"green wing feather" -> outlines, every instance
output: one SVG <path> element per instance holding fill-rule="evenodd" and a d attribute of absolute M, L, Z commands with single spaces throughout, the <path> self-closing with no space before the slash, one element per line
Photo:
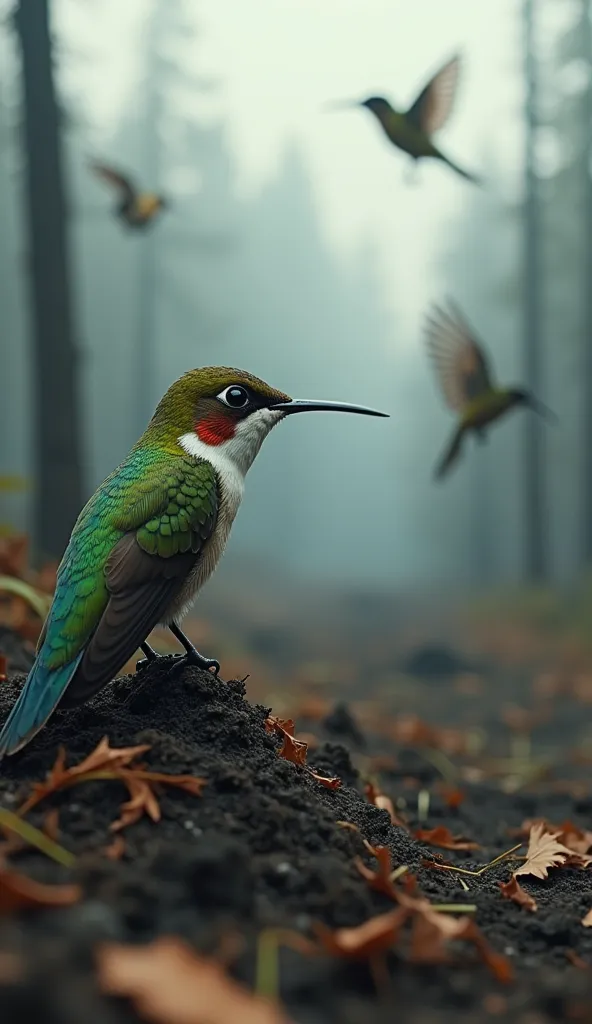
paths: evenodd
<path fill-rule="evenodd" d="M 0 756 L 21 749 L 40 730 L 59 702 L 64 706 L 81 703 L 103 686 L 125 663 L 156 624 L 184 584 L 214 528 L 218 509 L 218 485 L 211 464 L 136 446 L 126 461 L 101 485 L 80 514 L 58 572 L 56 592 L 39 644 L 36 661 L 0 735 Z"/>
<path fill-rule="evenodd" d="M 110 598 L 106 569 L 108 561 L 118 543 L 125 535 L 133 533 L 141 550 L 156 557 L 156 561 L 189 551 L 197 555 L 211 533 L 217 515 L 218 493 L 215 472 L 209 463 L 135 448 L 126 461 L 106 479 L 81 512 L 58 572 L 56 592 L 48 619 L 45 637 L 39 656 L 48 667 L 56 668 L 72 660 L 88 641 L 98 625 Z"/>

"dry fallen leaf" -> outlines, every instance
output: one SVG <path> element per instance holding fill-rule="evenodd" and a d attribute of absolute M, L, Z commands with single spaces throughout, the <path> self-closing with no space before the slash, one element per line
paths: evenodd
<path fill-rule="evenodd" d="M 374 847 L 365 841 L 366 847 L 376 859 L 378 866 L 378 870 L 369 869 L 358 856 L 354 859 L 354 863 L 361 876 L 365 878 L 371 888 L 384 893 L 396 900 L 396 895 L 391 877 L 393 871 L 391 854 L 389 848 L 382 846 Z"/>
<path fill-rule="evenodd" d="M 374 804 L 377 808 L 386 810 L 390 817 L 392 824 L 406 827 L 405 823 L 398 817 L 395 811 L 393 803 L 391 799 L 380 791 L 377 786 L 370 782 L 365 787 L 365 793 L 366 797 L 370 803 Z"/>
<path fill-rule="evenodd" d="M 537 911 L 537 904 L 534 898 L 530 895 L 522 888 L 513 875 L 507 883 L 500 883 L 500 888 L 503 896 L 533 912 Z"/>
<path fill-rule="evenodd" d="M 115 861 L 120 861 L 126 850 L 126 844 L 124 838 L 120 835 L 116 835 L 110 844 L 103 848 L 102 853 L 109 859 Z"/>
<path fill-rule="evenodd" d="M 303 742 L 295 739 L 294 734 L 295 724 L 292 719 L 282 720 L 272 716 L 268 716 L 264 723 L 267 732 L 278 732 L 282 737 L 283 741 L 279 756 L 289 761 L 304 766 L 306 762 L 307 745 Z"/>
<path fill-rule="evenodd" d="M 244 1024 L 289 1024 L 279 1007 L 253 994 L 229 977 L 218 963 L 197 955 L 190 947 L 177 938 L 163 937 L 146 946 L 104 945 L 97 950 L 98 977 L 102 991 L 109 995 L 128 998 L 142 1019 L 157 1024 L 226 1024 L 234 1020 Z"/>
<path fill-rule="evenodd" d="M 414 833 L 415 838 L 422 842 L 442 848 L 452 850 L 462 850 L 467 851 L 481 849 L 478 843 L 463 839 L 461 836 L 453 836 L 449 829 L 444 826 L 438 826 L 432 829 L 417 829 Z"/>
<path fill-rule="evenodd" d="M 342 780 L 338 777 L 326 777 L 321 775 L 308 766 L 304 766 L 309 775 L 316 781 L 326 788 L 333 790 L 339 789 L 342 784 Z"/>
<path fill-rule="evenodd" d="M 319 774 L 306 764 L 307 744 L 300 740 L 295 739 L 294 734 L 295 725 L 293 719 L 283 720 L 268 715 L 264 722 L 264 727 L 268 733 L 276 732 L 282 736 L 283 741 L 279 756 L 304 768 L 307 773 L 316 781 L 330 789 L 339 789 L 342 783 L 338 777 L 326 777 Z"/>
<path fill-rule="evenodd" d="M 569 820 L 559 825 L 552 824 L 545 819 L 527 819 L 522 824 L 521 828 L 515 831 L 517 835 L 528 835 L 534 825 L 542 824 L 546 833 L 556 833 L 559 842 L 563 844 L 573 853 L 584 856 L 588 854 L 592 848 L 592 832 L 579 827 Z"/>
<path fill-rule="evenodd" d="M 464 801 L 466 797 L 465 793 L 461 788 L 445 783 L 438 784 L 438 791 L 447 807 L 451 809 L 457 809 Z"/>
<path fill-rule="evenodd" d="M 34 783 L 32 794 L 18 812 L 21 817 L 42 800 L 53 793 L 83 782 L 117 780 L 124 784 L 128 790 L 130 799 L 122 805 L 120 818 L 110 826 L 113 831 L 121 829 L 137 821 L 144 813 L 154 821 L 160 820 L 160 809 L 157 797 L 152 788 L 152 784 L 162 784 L 181 789 L 193 795 L 201 795 L 207 780 L 189 775 L 175 776 L 149 770 L 141 766 L 134 766 L 130 763 L 138 756 L 151 748 L 146 744 L 125 748 L 110 748 L 108 737 L 104 737 L 93 752 L 80 763 L 69 768 L 65 768 L 66 752 L 61 746 L 54 764 L 43 783 Z"/>
<path fill-rule="evenodd" d="M 0 862 L 0 914 L 12 913 L 21 909 L 59 907 L 69 906 L 79 901 L 82 894 L 80 887 L 72 884 L 48 885 L 36 881 L 10 869 Z"/>
<path fill-rule="evenodd" d="M 316 934 L 326 951 L 334 955 L 364 960 L 389 949 L 397 942 L 401 929 L 410 914 L 406 907 L 400 907 L 393 911 L 373 917 L 357 927 L 338 929 L 334 931 L 319 923 L 313 926 Z"/>
<path fill-rule="evenodd" d="M 549 833 L 544 831 L 545 823 L 537 823 L 531 827 L 526 862 L 513 872 L 514 876 L 525 874 L 544 879 L 548 877 L 548 868 L 564 865 L 566 857 L 570 857 L 571 851 L 565 846 L 557 841 L 557 833 Z"/>

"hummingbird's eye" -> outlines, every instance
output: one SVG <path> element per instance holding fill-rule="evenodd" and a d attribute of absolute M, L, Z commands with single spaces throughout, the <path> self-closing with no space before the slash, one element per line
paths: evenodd
<path fill-rule="evenodd" d="M 249 396 L 245 388 L 237 385 L 228 387 L 217 396 L 219 400 L 231 408 L 236 409 L 241 409 L 246 407 L 249 403 Z"/>

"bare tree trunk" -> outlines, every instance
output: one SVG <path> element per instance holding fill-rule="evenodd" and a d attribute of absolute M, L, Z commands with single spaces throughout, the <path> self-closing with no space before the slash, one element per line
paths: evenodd
<path fill-rule="evenodd" d="M 48 0 L 20 0 L 14 16 L 22 52 L 23 121 L 23 144 L 26 160 L 25 192 L 29 239 L 29 260 L 31 293 L 33 400 L 36 493 L 34 519 L 34 539 L 37 552 L 43 556 L 57 556 L 62 553 L 82 504 L 81 455 L 81 435 L 78 402 L 78 369 L 69 286 L 65 202 L 60 141 L 59 114 L 53 78 L 52 47 L 49 26 Z"/>
<path fill-rule="evenodd" d="M 583 423 L 582 440 L 583 462 L 582 503 L 582 550 L 584 566 L 592 568 L 592 179 L 591 175 L 592 163 L 592 80 L 587 85 L 584 109 L 584 124 L 582 128 L 582 140 L 587 152 L 583 162 L 585 177 L 583 232 L 584 230 L 584 254 L 581 284 L 585 301 L 584 321 L 582 385 L 583 389 Z M 586 48 L 588 61 L 592 61 L 592 17 L 589 0 L 582 0 L 584 7 L 584 22 L 586 34 Z"/>
<path fill-rule="evenodd" d="M 538 114 L 537 65 L 535 39 L 535 12 L 536 0 L 525 0 L 524 12 L 525 24 L 525 69 L 527 89 L 526 112 L 526 191 L 524 217 L 525 248 L 524 301 L 524 373 L 526 385 L 536 394 L 540 394 L 541 369 L 540 346 L 541 342 L 539 288 L 542 274 L 541 255 L 539 195 L 535 151 Z M 545 524 L 544 483 L 542 469 L 542 434 L 540 421 L 534 414 L 525 417 L 524 513 L 525 572 L 530 582 L 545 579 L 547 571 Z"/>

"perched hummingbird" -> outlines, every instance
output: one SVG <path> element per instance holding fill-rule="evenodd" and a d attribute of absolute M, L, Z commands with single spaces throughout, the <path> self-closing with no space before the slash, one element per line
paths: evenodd
<path fill-rule="evenodd" d="M 393 144 L 407 153 L 416 161 L 422 158 L 431 157 L 443 161 L 464 178 L 478 185 L 479 179 L 458 166 L 442 153 L 432 141 L 431 135 L 444 126 L 450 115 L 455 101 L 460 67 L 460 58 L 456 55 L 442 67 L 427 84 L 407 112 L 400 112 L 394 109 L 385 98 L 376 96 L 368 98 L 360 102 L 356 100 L 353 105 L 366 107 L 374 114 L 388 138 Z"/>
<path fill-rule="evenodd" d="M 100 177 L 118 190 L 120 194 L 120 201 L 116 209 L 116 214 L 128 227 L 137 229 L 146 227 L 153 222 L 157 214 L 167 206 L 167 202 L 163 196 L 153 193 L 145 193 L 139 192 L 131 180 L 126 176 L 110 167 L 96 163 L 91 163 L 91 169 Z"/>
<path fill-rule="evenodd" d="M 469 431 L 473 431 L 481 441 L 485 440 L 487 427 L 515 406 L 524 405 L 546 418 L 554 418 L 552 413 L 526 390 L 521 388 L 498 388 L 494 383 L 488 360 L 480 343 L 458 307 L 449 301 L 447 310 L 435 304 L 426 318 L 425 333 L 429 352 L 433 360 L 442 391 L 449 406 L 458 413 L 459 423 L 451 441 L 435 470 L 435 477 L 442 478 L 460 455 L 463 441 Z"/>
<path fill-rule="evenodd" d="M 158 623 L 166 624 L 185 649 L 187 661 L 205 669 L 219 670 L 219 663 L 198 653 L 177 625 L 220 559 L 243 495 L 244 478 L 270 429 L 290 414 L 307 411 L 332 410 L 379 416 L 387 415 L 365 407 L 332 402 L 295 400 L 247 372 L 227 367 L 208 367 L 189 371 L 168 388 L 145 432 L 120 466 L 102 483 L 79 515 L 58 571 L 55 595 L 38 643 L 36 659 L 20 695 L 0 734 L 0 757 L 23 748 L 42 727 L 57 706 L 72 707 L 84 702 L 101 689 L 140 647 L 149 661 L 159 657 L 145 641 Z"/>

